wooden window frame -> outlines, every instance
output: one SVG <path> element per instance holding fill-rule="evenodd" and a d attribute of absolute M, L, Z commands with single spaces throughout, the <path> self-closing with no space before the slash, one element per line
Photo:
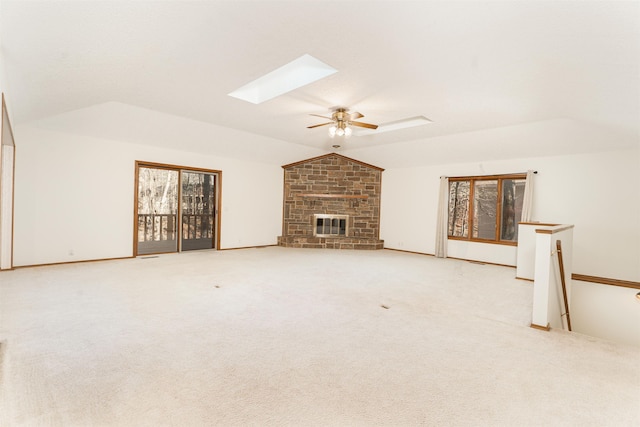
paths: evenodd
<path fill-rule="evenodd" d="M 511 246 L 517 246 L 517 241 L 510 241 L 500 240 L 501 225 L 502 197 L 503 180 L 519 180 L 526 179 L 527 174 L 507 174 L 479 176 L 449 177 L 449 184 L 452 182 L 469 181 L 469 205 L 467 210 L 468 236 L 466 237 L 448 235 L 448 240 L 455 240 L 504 245 Z M 491 181 L 496 179 L 497 183 L 496 229 L 494 240 L 476 238 L 472 237 L 474 224 L 473 217 L 475 181 Z"/>

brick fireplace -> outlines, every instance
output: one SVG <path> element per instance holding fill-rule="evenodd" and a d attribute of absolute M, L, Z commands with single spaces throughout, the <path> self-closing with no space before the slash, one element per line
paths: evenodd
<path fill-rule="evenodd" d="M 384 242 L 379 239 L 381 176 L 383 169 L 334 153 L 282 166 L 284 170 L 283 234 L 277 238 L 279 246 L 302 248 L 354 249 L 382 249 Z"/>

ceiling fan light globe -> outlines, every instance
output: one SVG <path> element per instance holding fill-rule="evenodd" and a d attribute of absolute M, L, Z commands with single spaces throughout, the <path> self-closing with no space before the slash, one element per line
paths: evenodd
<path fill-rule="evenodd" d="M 340 128 L 338 130 L 337 128 L 336 134 L 339 136 L 343 136 L 345 133 L 344 129 Z"/>
<path fill-rule="evenodd" d="M 337 128 L 335 126 L 331 126 L 329 129 L 329 135 L 332 139 L 336 134 L 336 132 Z"/>
<path fill-rule="evenodd" d="M 344 130 L 344 135 L 347 137 L 351 136 L 352 132 L 352 131 L 351 127 L 346 127 Z"/>

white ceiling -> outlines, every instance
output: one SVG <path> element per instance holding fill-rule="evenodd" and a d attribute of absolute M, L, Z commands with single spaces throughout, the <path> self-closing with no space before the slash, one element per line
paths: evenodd
<path fill-rule="evenodd" d="M 2 0 L 0 7 L 0 37 L 7 92 L 14 126 L 100 105 L 124 104 L 326 150 L 337 141 L 328 138 L 326 128 L 305 128 L 323 121 L 308 114 L 327 114 L 331 106 L 346 106 L 365 115 L 361 121 L 379 124 L 424 114 L 434 122 L 426 126 L 349 139 L 344 144 L 354 149 L 412 141 L 437 141 L 452 135 L 544 121 L 573 120 L 637 142 L 640 134 L 640 3 L 636 1 L 338 1 L 16 1 Z M 336 74 L 257 106 L 231 97 L 227 93 L 307 53 L 339 70 Z"/>

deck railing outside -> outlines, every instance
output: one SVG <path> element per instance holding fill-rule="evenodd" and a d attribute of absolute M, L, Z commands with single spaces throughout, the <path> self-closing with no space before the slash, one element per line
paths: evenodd
<path fill-rule="evenodd" d="M 171 241 L 176 240 L 177 234 L 176 214 L 138 214 L 138 242 L 164 241 Z M 209 239 L 213 239 L 213 216 L 209 214 L 182 214 L 182 238 L 186 240 Z"/>

